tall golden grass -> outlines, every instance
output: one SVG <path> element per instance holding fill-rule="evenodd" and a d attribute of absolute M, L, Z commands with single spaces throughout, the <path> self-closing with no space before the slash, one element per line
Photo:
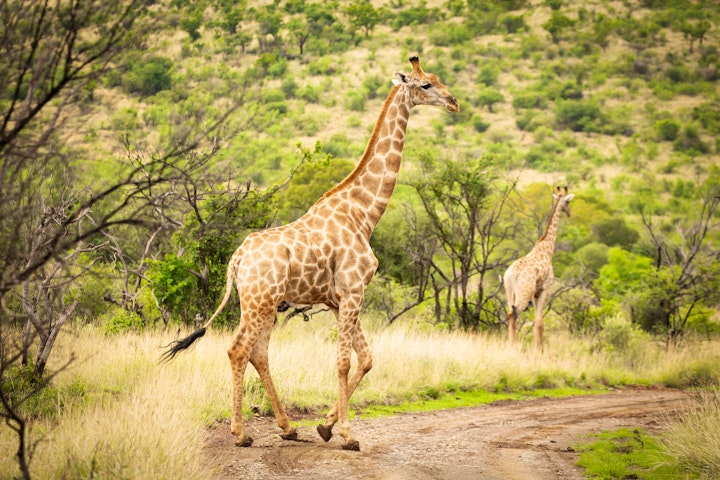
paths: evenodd
<path fill-rule="evenodd" d="M 661 438 L 662 443 L 671 461 L 682 466 L 688 471 L 696 474 L 698 478 L 720 478 L 720 386 L 708 389 L 700 389 L 695 392 L 695 405 L 678 420 L 671 420 L 668 424 L 668 428 Z"/>
<path fill-rule="evenodd" d="M 40 415 L 32 421 L 31 440 L 36 446 L 30 469 L 36 478 L 127 478 L 140 479 L 211 478 L 213 473 L 202 460 L 208 425 L 229 417 L 231 396 L 230 368 L 226 353 L 233 332 L 212 330 L 192 348 L 164 365 L 157 360 L 172 336 L 163 332 L 107 336 L 92 326 L 63 331 L 53 356 L 56 365 L 60 365 L 72 354 L 78 359 L 56 377 L 44 398 L 53 414 Z M 367 329 L 374 357 L 374 366 L 352 398 L 352 404 L 391 403 L 417 399 L 430 389 L 441 391 L 463 389 L 512 390 L 569 386 L 582 387 L 632 384 L 685 386 L 709 376 L 720 378 L 720 352 L 717 343 L 697 343 L 666 353 L 661 345 L 648 340 L 629 349 L 599 349 L 595 341 L 574 339 L 557 332 L 549 334 L 545 354 L 539 356 L 530 349 L 509 349 L 504 338 L 439 331 L 398 325 L 391 328 Z M 269 350 L 272 375 L 285 406 L 317 411 L 321 417 L 336 398 L 335 344 L 336 330 L 334 320 L 330 315 L 307 322 L 297 321 L 275 329 Z M 263 386 L 251 366 L 245 377 L 244 407 L 269 411 Z M 17 470 L 12 454 L 0 456 L 0 477 L 11 478 Z M 0 429 L 0 449 L 14 453 L 16 439 L 8 428 Z"/>

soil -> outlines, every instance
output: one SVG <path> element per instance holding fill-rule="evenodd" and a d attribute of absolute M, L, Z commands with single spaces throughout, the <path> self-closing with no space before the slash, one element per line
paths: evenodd
<path fill-rule="evenodd" d="M 574 464 L 579 457 L 572 446 L 592 440 L 590 434 L 624 427 L 641 429 L 652 434 L 659 433 L 669 420 L 692 403 L 688 394 L 679 391 L 659 389 L 622 389 L 607 394 L 560 398 L 545 398 L 522 401 L 504 401 L 477 407 L 407 414 L 371 419 L 356 419 L 352 421 L 353 434 L 360 443 L 360 452 L 341 450 L 342 438 L 337 434 L 326 444 L 312 427 L 298 427 L 298 441 L 282 440 L 272 418 L 257 417 L 245 422 L 246 433 L 255 439 L 250 448 L 238 448 L 227 424 L 213 428 L 207 447 L 208 460 L 218 472 L 216 479 L 359 479 L 417 480 L 454 479 L 510 480 L 583 479 L 582 470 Z"/>

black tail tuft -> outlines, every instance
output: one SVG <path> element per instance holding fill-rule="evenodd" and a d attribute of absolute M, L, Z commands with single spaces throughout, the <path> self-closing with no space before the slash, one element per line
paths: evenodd
<path fill-rule="evenodd" d="M 206 328 L 200 328 L 191 334 L 187 337 L 183 339 L 172 342 L 164 348 L 171 347 L 161 356 L 160 361 L 162 362 L 166 362 L 171 360 L 181 351 L 186 349 L 192 345 L 197 339 L 203 336 L 206 332 Z"/>

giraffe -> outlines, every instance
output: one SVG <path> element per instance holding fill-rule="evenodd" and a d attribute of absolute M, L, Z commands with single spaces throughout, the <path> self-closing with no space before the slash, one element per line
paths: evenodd
<path fill-rule="evenodd" d="M 516 342 L 516 324 L 520 312 L 526 309 L 531 301 L 535 309 L 534 334 L 534 345 L 537 351 L 543 352 L 543 340 L 544 326 L 543 313 L 554 277 L 552 261 L 560 215 L 564 212 L 569 218 L 570 214 L 569 203 L 574 198 L 574 194 L 569 194 L 566 186 L 563 191 L 557 186 L 557 191 L 553 196 L 555 203 L 544 234 L 529 253 L 513 262 L 504 274 L 503 279 L 509 311 L 508 320 L 509 340 L 512 345 Z"/>
<path fill-rule="evenodd" d="M 231 431 L 236 437 L 238 446 L 249 447 L 254 440 L 243 433 L 242 416 L 243 377 L 249 361 L 256 369 L 265 387 L 283 439 L 296 440 L 297 436 L 279 399 L 270 375 L 268 360 L 268 347 L 277 309 L 324 304 L 333 312 L 338 323 L 337 353 L 338 393 L 337 401 L 316 430 L 325 442 L 330 441 L 335 423 L 343 440 L 342 449 L 359 451 L 359 442 L 353 437 L 348 417 L 348 400 L 364 376 L 372 367 L 372 356 L 359 321 L 365 290 L 376 270 L 378 262 L 370 247 L 369 239 L 388 204 L 397 181 L 410 111 L 416 105 L 440 106 L 451 112 L 459 112 L 459 104 L 434 74 L 424 72 L 417 56 L 409 58 L 413 70 L 410 74 L 396 73 L 392 88 L 382 106 L 380 114 L 363 155 L 356 167 L 345 179 L 325 193 L 303 216 L 291 223 L 250 234 L 232 256 L 229 262 L 224 297 L 217 309 L 203 326 L 184 339 L 173 342 L 162 358 L 168 360 L 202 336 L 228 301 L 235 283 L 242 307 L 240 324 L 228 350 L 232 373 L 233 393 Z M 349 379 L 352 350 L 358 357 L 357 368 Z"/>

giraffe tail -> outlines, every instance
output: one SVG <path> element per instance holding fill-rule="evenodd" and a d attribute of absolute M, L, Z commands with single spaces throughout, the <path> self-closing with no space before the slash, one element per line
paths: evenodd
<path fill-rule="evenodd" d="M 169 349 L 162 354 L 160 361 L 165 362 L 172 360 L 178 353 L 188 348 L 198 339 L 205 335 L 207 330 L 217 316 L 222 311 L 230 297 L 233 287 L 233 281 L 235 274 L 236 262 L 231 262 L 227 270 L 225 293 L 223 298 L 219 306 L 207 322 L 203 326 L 184 338 L 170 343 L 165 348 Z"/>

